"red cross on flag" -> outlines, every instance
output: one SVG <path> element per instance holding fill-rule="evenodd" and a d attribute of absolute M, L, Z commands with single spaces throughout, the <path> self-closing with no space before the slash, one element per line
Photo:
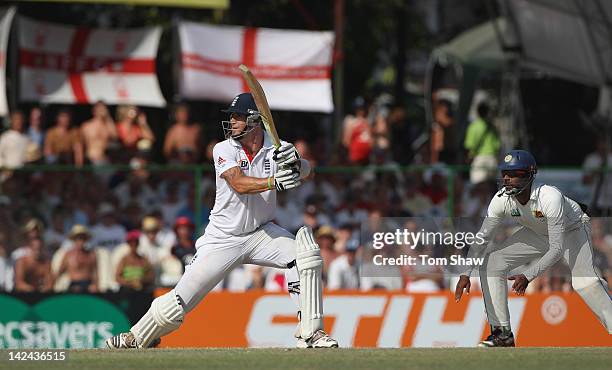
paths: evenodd
<path fill-rule="evenodd" d="M 50 103 L 69 103 L 90 104 L 100 100 L 110 104 L 134 104 L 144 106 L 162 107 L 166 105 L 160 90 L 156 74 L 155 62 L 161 31 L 160 27 L 123 30 L 95 29 L 65 26 L 52 23 L 42 22 L 20 17 L 19 26 L 20 100 Z"/>
<path fill-rule="evenodd" d="M 0 8 L 0 116 L 4 116 L 8 114 L 8 106 L 6 96 L 6 82 L 5 78 L 6 74 L 7 47 L 11 23 L 16 10 L 13 6 L 9 8 Z"/>
<path fill-rule="evenodd" d="M 331 84 L 332 47 L 334 39 L 333 32 L 321 32 L 228 26 L 215 26 L 190 22 L 180 22 L 179 27 L 182 63 L 180 88 L 181 96 L 193 99 L 206 99 L 228 103 L 240 92 L 249 91 L 238 67 L 241 63 L 248 66 L 264 88 L 271 109 L 325 112 L 333 111 Z"/>

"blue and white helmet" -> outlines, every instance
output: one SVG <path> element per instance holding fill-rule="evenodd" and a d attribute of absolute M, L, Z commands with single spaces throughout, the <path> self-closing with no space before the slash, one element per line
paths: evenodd
<path fill-rule="evenodd" d="M 261 117 L 253 97 L 251 93 L 241 93 L 234 98 L 227 109 L 221 111 L 230 114 L 236 113 L 247 117 L 247 126 L 240 134 L 232 135 L 231 125 L 230 121 L 222 121 L 223 132 L 226 139 L 231 137 L 235 139 L 242 137 L 261 123 Z"/>
<path fill-rule="evenodd" d="M 523 150 L 511 150 L 504 155 L 502 162 L 498 167 L 501 172 L 502 170 L 502 176 L 501 183 L 504 190 L 504 195 L 513 196 L 518 195 L 528 187 L 533 181 L 537 172 L 537 165 L 534 157 L 530 152 Z M 506 186 L 503 182 L 503 171 L 524 171 L 524 180 L 517 186 Z"/>

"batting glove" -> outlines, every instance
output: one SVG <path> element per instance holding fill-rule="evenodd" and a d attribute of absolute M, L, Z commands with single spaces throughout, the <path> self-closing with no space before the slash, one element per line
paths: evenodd
<path fill-rule="evenodd" d="M 281 169 L 274 174 L 274 180 L 275 186 L 277 191 L 282 191 L 287 190 L 298 187 L 301 183 L 300 178 L 300 173 L 299 169 L 295 166 L 287 168 Z"/>
<path fill-rule="evenodd" d="M 275 150 L 273 156 L 274 161 L 281 167 L 286 167 L 294 165 L 299 163 L 300 156 L 297 150 L 293 144 L 288 143 L 284 143 L 281 147 Z"/>

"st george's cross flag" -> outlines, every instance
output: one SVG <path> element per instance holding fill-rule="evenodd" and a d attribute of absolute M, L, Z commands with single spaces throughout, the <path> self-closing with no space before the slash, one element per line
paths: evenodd
<path fill-rule="evenodd" d="M 228 103 L 239 93 L 249 91 L 238 68 L 239 64 L 245 64 L 257 78 L 265 91 L 271 109 L 322 112 L 333 112 L 331 81 L 332 55 L 334 37 L 331 31 L 311 31 L 240 27 L 236 26 L 218 26 L 189 22 L 179 22 L 179 30 L 181 53 L 181 69 L 180 92 L 183 97 L 190 99 L 201 99 Z"/>
<path fill-rule="evenodd" d="M 103 101 L 108 104 L 132 104 L 144 106 L 161 107 L 167 105 L 160 90 L 156 73 L 156 58 L 161 31 L 161 27 L 153 27 L 137 29 L 97 29 L 69 26 L 37 21 L 24 17 L 19 17 L 19 28 L 20 100 L 29 102 L 93 104 L 97 101 Z"/>
<path fill-rule="evenodd" d="M 9 7 L 7 8 L 0 8 L 0 117 L 8 115 L 8 108 L 6 90 L 6 78 L 5 80 L 7 63 L 7 49 L 10 29 L 15 12 L 15 7 Z"/>

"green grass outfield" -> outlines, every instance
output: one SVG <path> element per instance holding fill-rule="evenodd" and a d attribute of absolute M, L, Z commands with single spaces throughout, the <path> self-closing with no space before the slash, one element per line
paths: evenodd
<path fill-rule="evenodd" d="M 612 347 L 606 348 L 526 348 L 462 349 L 447 348 L 431 349 L 336 349 L 314 350 L 292 349 L 157 349 L 133 351 L 89 350 L 70 350 L 66 361 L 60 362 L 45 361 L 41 362 L 8 361 L 8 350 L 0 350 L 0 369 L 12 369 L 33 368 L 49 370 L 54 369 L 185 369 L 189 368 L 247 370 L 266 369 L 348 369 L 352 370 L 365 369 L 385 370 L 390 369 L 446 369 L 461 370 L 484 369 L 516 369 L 520 370 L 561 369 L 581 370 L 610 369 L 612 365 Z"/>

